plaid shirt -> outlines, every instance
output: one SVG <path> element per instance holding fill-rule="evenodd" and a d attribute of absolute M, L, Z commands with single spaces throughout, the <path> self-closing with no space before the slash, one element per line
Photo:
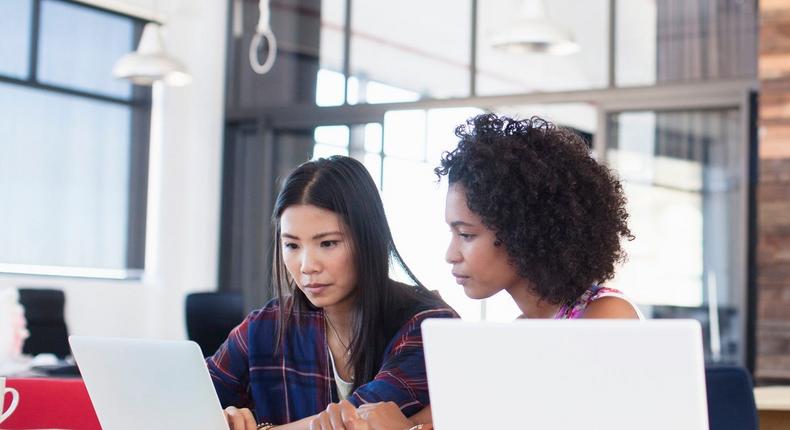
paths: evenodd
<path fill-rule="evenodd" d="M 259 422 L 287 423 L 320 413 L 328 404 L 339 401 L 328 352 L 323 311 L 295 311 L 285 339 L 283 350 L 275 354 L 280 305 L 276 299 L 269 302 L 264 308 L 254 311 L 230 333 L 229 337 L 213 356 L 207 359 L 207 365 L 222 406 L 246 407 L 254 410 Z M 451 308 L 436 308 L 422 311 L 414 315 L 398 330 L 385 349 L 381 368 L 373 380 L 361 386 L 350 395 L 348 400 L 357 406 L 366 403 L 389 401 L 396 402 L 407 417 L 429 405 L 429 400 L 420 324 L 426 318 L 452 318 L 458 316 Z"/>

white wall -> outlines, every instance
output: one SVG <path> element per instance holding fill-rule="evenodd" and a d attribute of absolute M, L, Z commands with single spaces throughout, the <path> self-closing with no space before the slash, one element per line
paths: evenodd
<path fill-rule="evenodd" d="M 184 297 L 188 292 L 216 289 L 218 259 L 225 59 L 226 2 L 218 0 L 84 0 L 84 2 L 144 17 L 159 16 L 167 22 L 165 42 L 170 52 L 186 64 L 194 79 L 191 85 L 179 88 L 154 87 L 149 175 L 149 199 L 146 241 L 146 274 L 140 282 L 0 275 L 0 287 L 36 286 L 62 288 L 66 293 L 66 318 L 71 334 L 169 338 L 185 338 Z"/>

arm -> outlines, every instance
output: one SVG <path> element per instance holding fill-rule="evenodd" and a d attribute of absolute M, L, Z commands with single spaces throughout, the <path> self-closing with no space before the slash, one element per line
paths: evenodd
<path fill-rule="evenodd" d="M 245 320 L 231 331 L 226 341 L 222 344 L 214 355 L 206 359 L 206 363 L 221 405 L 225 408 L 232 406 L 243 408 L 252 408 L 252 402 L 248 394 L 249 379 L 248 344 L 248 331 L 249 323 L 252 313 Z"/>
<path fill-rule="evenodd" d="M 425 408 L 416 415 L 408 419 L 404 416 L 397 404 L 390 402 L 382 402 L 380 403 L 360 405 L 359 412 L 359 416 L 365 420 L 370 426 L 371 430 L 409 430 L 420 424 L 419 430 L 432 430 L 434 426 L 430 422 L 430 407 Z M 428 410 L 427 415 L 428 422 L 414 420 L 418 415 L 422 415 L 424 410 Z"/>
<path fill-rule="evenodd" d="M 427 407 L 428 401 L 427 381 L 421 332 L 421 323 L 427 318 L 453 318 L 457 316 L 451 309 L 436 309 L 417 313 L 396 333 L 387 348 L 381 369 L 373 380 L 357 389 L 346 401 L 329 405 L 326 411 L 307 419 L 314 427 L 276 427 L 283 430 L 321 429 L 344 430 L 409 430 L 417 424 L 424 424 L 422 430 L 431 430 L 431 409 Z M 357 406 L 358 416 L 366 421 L 349 421 L 348 417 L 342 417 L 342 411 L 348 406 Z"/>
<path fill-rule="evenodd" d="M 349 398 L 350 402 L 357 406 L 368 403 L 387 402 L 394 402 L 401 410 L 405 416 L 412 416 L 426 407 L 429 402 L 427 380 L 421 331 L 421 323 L 428 318 L 449 318 L 456 317 L 455 313 L 448 309 L 432 309 L 415 314 L 394 336 L 387 348 L 381 369 L 374 379 L 358 388 Z"/>
<path fill-rule="evenodd" d="M 309 417 L 284 425 L 274 427 L 270 430 L 372 430 L 371 426 L 364 420 L 360 418 L 355 407 L 348 400 L 344 400 L 339 403 L 333 403 L 328 406 L 326 410 L 316 415 Z"/>

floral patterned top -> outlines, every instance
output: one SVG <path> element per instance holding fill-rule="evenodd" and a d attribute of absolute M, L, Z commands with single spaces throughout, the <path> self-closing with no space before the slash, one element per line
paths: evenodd
<path fill-rule="evenodd" d="M 639 308 L 619 290 L 607 287 L 597 285 L 593 285 L 586 291 L 575 301 L 561 306 L 555 315 L 553 319 L 577 319 L 581 318 L 587 306 L 592 302 L 603 297 L 618 297 L 628 302 L 634 309 L 639 319 L 643 320 L 645 319 Z"/>

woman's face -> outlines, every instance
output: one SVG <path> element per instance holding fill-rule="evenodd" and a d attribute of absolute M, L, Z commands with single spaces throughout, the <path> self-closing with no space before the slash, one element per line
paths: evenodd
<path fill-rule="evenodd" d="M 504 245 L 496 246 L 495 232 L 484 226 L 480 217 L 469 209 L 463 185 L 456 183 L 450 185 L 446 197 L 445 220 L 451 229 L 452 237 L 446 253 L 446 261 L 452 265 L 452 271 L 457 283 L 463 286 L 467 296 L 474 299 L 482 299 L 490 297 L 503 289 L 507 289 L 523 282 L 509 261 Z"/>
<path fill-rule="evenodd" d="M 351 238 L 344 234 L 347 229 L 340 217 L 336 213 L 311 205 L 292 205 L 284 210 L 280 219 L 281 241 L 283 260 L 287 270 L 298 287 L 314 306 L 330 311 L 348 311 L 353 303 L 353 293 L 356 287 L 356 272 L 353 260 Z"/>

